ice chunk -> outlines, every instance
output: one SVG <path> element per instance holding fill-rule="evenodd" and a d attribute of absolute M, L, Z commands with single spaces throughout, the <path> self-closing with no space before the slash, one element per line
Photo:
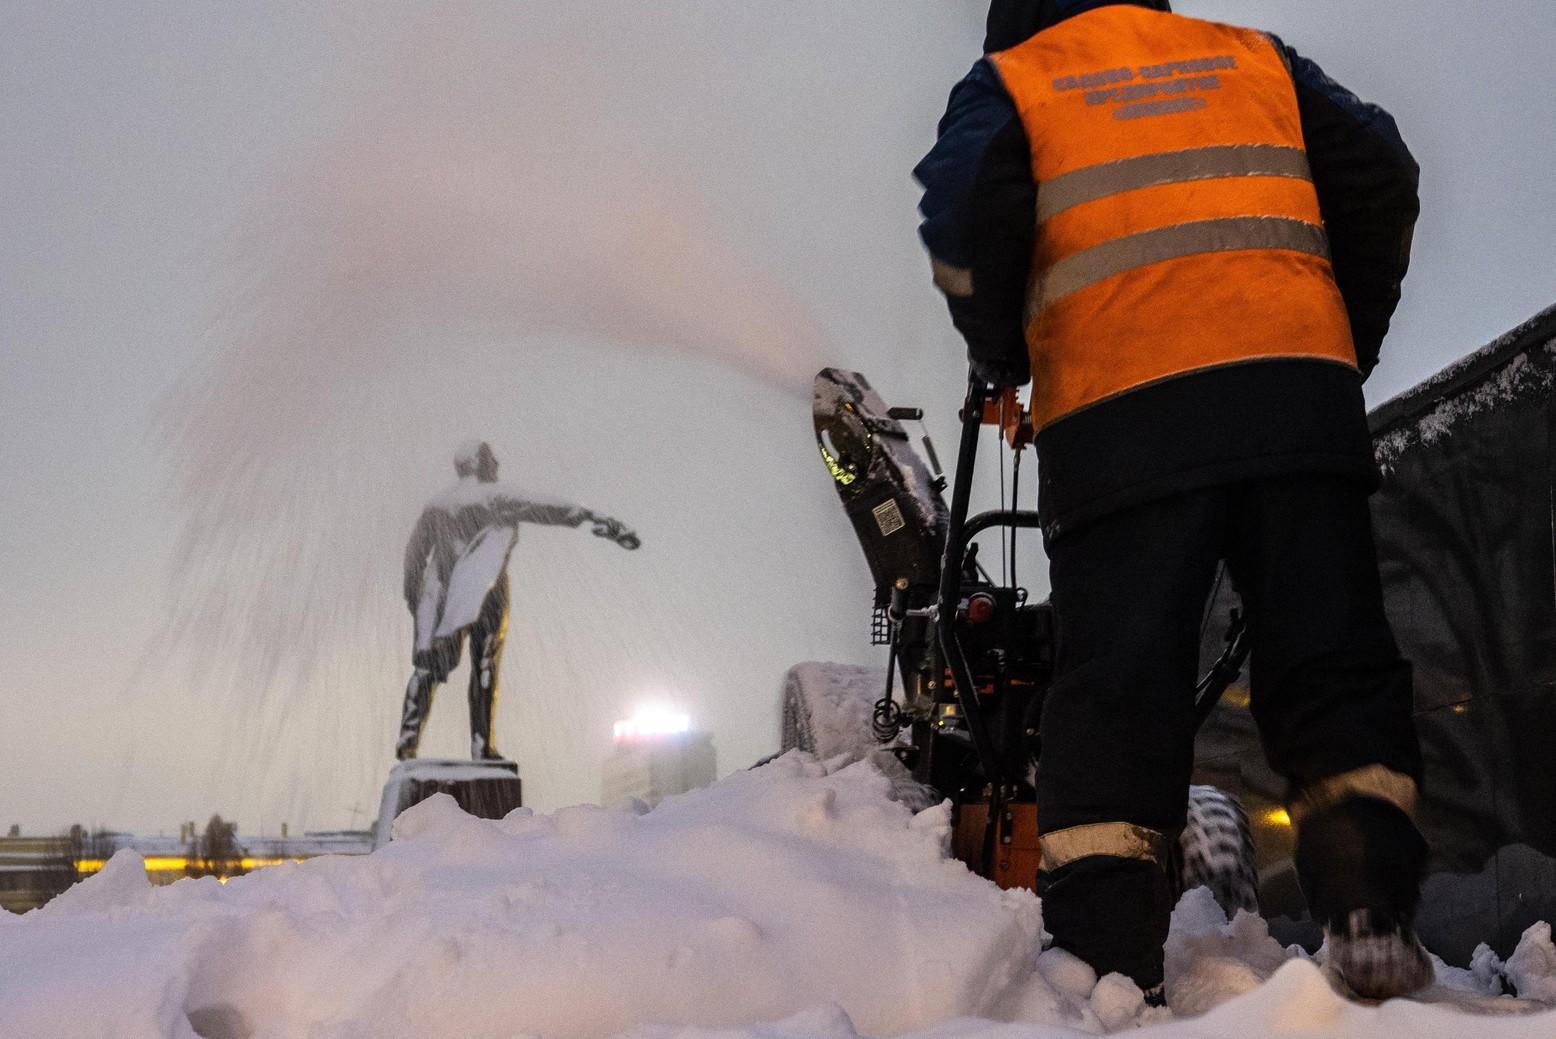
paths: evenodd
<path fill-rule="evenodd" d="M 1506 961 L 1506 974 L 1520 998 L 1556 1004 L 1556 945 L 1553 941 L 1551 923 L 1539 922 L 1525 930 L 1514 952 Z"/>

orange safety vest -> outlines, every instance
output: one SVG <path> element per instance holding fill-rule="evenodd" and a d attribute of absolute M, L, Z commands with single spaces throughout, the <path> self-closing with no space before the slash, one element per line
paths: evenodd
<path fill-rule="evenodd" d="M 1258 32 L 1125 5 L 1112 5 L 1076 16 L 992 57 L 1028 134 L 1037 189 L 1037 229 L 1025 325 L 1033 376 L 1032 414 L 1038 428 L 1121 393 L 1196 370 L 1270 358 L 1311 358 L 1357 366 L 1347 313 L 1334 279 L 1315 189 L 1309 172 L 1293 80 L 1272 40 Z"/>

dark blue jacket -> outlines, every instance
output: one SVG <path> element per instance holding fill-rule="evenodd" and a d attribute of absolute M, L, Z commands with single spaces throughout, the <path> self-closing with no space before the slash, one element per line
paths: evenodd
<path fill-rule="evenodd" d="M 1041 508 L 1049 517 L 1051 535 L 1062 526 L 1148 498 L 1190 487 L 1304 469 L 1370 474 L 1370 455 L 1359 381 L 1332 365 L 1274 362 L 1172 381 L 1188 385 L 1137 392 L 1055 424 L 1039 439 Z M 1023 319 L 1032 248 L 1036 195 L 1029 144 L 1017 111 L 992 63 L 985 57 L 953 88 L 935 146 L 913 171 L 923 187 L 921 237 L 936 261 L 972 272 L 972 295 L 947 297 L 953 323 L 966 341 L 972 366 L 995 383 L 1020 384 L 1029 378 Z M 1372 371 L 1398 301 L 1417 215 L 1419 170 L 1388 112 L 1358 99 L 1311 62 L 1272 36 L 1292 72 L 1311 170 L 1328 236 L 1335 276 L 1349 314 L 1362 375 Z M 1065 18 L 1114 2 L 1166 10 L 1163 0 L 996 0 L 991 6 L 985 52 L 1007 49 Z M 1282 404 L 1298 396 L 1306 403 L 1301 414 Z"/>

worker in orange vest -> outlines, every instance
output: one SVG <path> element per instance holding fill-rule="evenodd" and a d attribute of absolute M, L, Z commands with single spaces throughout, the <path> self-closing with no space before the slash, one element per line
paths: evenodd
<path fill-rule="evenodd" d="M 1346 986 L 1368 998 L 1411 993 L 1433 976 L 1412 927 L 1427 850 L 1413 820 L 1422 760 L 1411 715 L 1413 682 L 1385 617 L 1367 499 L 1376 482 L 1362 392 L 1398 301 L 1416 215 L 1418 169 L 1388 114 L 1342 88 L 1270 34 L 1178 16 L 1164 0 L 993 0 L 984 57 L 954 89 L 934 148 L 914 172 L 924 186 L 922 236 L 976 374 L 997 387 L 1032 382 L 1041 514 L 1057 620 L 1056 676 L 1043 706 L 1037 791 L 1045 926 L 1056 942 L 1102 972 L 1123 972 L 1159 1003 L 1171 900 L 1166 853 L 1184 826 L 1193 750 L 1192 704 L 1202 612 L 1223 559 L 1246 608 L 1252 642 L 1252 707 L 1270 763 L 1288 782 L 1298 872 L 1314 917 L 1326 928 L 1329 962 Z"/>

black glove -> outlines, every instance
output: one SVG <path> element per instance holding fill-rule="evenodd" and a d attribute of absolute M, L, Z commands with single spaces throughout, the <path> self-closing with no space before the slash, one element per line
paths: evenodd
<path fill-rule="evenodd" d="M 970 368 L 974 376 L 995 388 L 1018 387 L 1030 381 L 1029 363 L 1025 357 L 1008 361 L 997 361 L 971 356 L 969 360 Z"/>
<path fill-rule="evenodd" d="M 954 324 L 966 343 L 970 368 L 976 377 L 997 388 L 1022 386 L 1031 379 L 1029 353 L 1022 320 L 1024 289 L 1022 294 L 1000 302 L 983 296 L 962 298 L 948 297 L 949 310 Z"/>

